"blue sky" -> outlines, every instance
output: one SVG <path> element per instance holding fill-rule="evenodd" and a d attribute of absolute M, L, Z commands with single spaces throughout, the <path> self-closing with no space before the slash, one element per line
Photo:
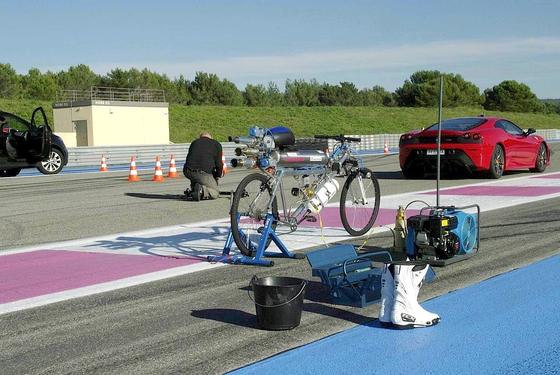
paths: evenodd
<path fill-rule="evenodd" d="M 82 0 L 16 1 L 0 0 L 2 27 L 0 33 L 1 52 L 0 62 L 9 63 L 21 74 L 32 68 L 57 71 L 82 63 L 89 65 L 95 72 L 103 74 L 117 67 L 147 68 L 174 78 L 181 74 L 191 80 L 197 70 L 215 73 L 234 82 L 242 90 L 247 83 L 278 82 L 282 88 L 285 79 L 312 79 L 332 83 L 351 81 L 361 88 L 380 85 L 391 91 L 400 86 L 413 72 L 423 69 L 433 69 L 460 74 L 483 90 L 509 78 L 526 83 L 541 98 L 560 98 L 560 1 L 478 1 L 414 1 L 248 0 L 212 1 L 166 0 L 154 1 Z"/>

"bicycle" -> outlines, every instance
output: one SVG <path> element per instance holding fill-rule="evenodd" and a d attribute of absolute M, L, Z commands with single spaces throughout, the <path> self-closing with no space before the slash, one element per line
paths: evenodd
<path fill-rule="evenodd" d="M 287 226 L 290 233 L 295 231 L 300 223 L 318 217 L 321 221 L 320 212 L 339 190 L 339 184 L 334 177 L 342 172 L 347 177 L 341 191 L 339 208 L 341 221 L 346 231 L 353 236 L 362 236 L 372 228 L 378 215 L 380 202 L 380 190 L 378 181 L 373 172 L 364 166 L 362 159 L 358 157 L 352 147 L 352 143 L 361 141 L 361 138 L 347 137 L 340 135 L 316 135 L 314 139 L 332 140 L 336 142 L 331 153 L 319 150 L 296 150 L 292 149 L 295 139 L 289 128 L 279 127 L 268 129 L 255 127 L 250 129 L 250 137 L 238 137 L 231 139 L 235 142 L 245 144 L 245 148 L 236 148 L 236 154 L 247 159 L 232 159 L 232 167 L 245 166 L 250 169 L 257 168 L 261 171 L 248 175 L 239 184 L 233 196 L 230 213 L 231 229 L 234 241 L 241 253 L 247 256 L 254 255 L 262 233 L 265 220 L 270 213 L 273 217 L 272 230 L 276 231 L 278 224 Z M 295 203 L 288 205 L 284 191 L 284 180 L 285 176 L 293 176 L 298 186 L 291 187 L 291 196 L 295 198 Z M 265 244 L 265 248 L 270 245 L 270 237 Z M 282 203 L 279 210 L 278 199 Z"/>

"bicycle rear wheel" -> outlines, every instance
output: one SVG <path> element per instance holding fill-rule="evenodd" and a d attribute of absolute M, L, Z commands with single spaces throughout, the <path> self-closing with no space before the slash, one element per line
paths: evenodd
<path fill-rule="evenodd" d="M 363 168 L 350 174 L 347 179 L 342 189 L 340 203 L 340 213 L 342 222 L 345 229 L 350 235 L 359 236 L 368 232 L 374 224 L 379 211 L 380 201 L 380 189 L 378 181 L 374 174 L 371 170 Z"/>
<path fill-rule="evenodd" d="M 278 219 L 278 210 L 276 197 L 274 197 L 270 212 L 268 208 L 272 192 L 272 187 L 267 183 L 271 178 L 259 173 L 255 173 L 245 177 L 238 186 L 234 194 L 230 214 L 230 220 L 232 233 L 234 241 L 241 253 L 247 256 L 253 256 L 258 247 L 267 213 L 271 212 L 276 219 Z M 272 239 L 268 238 L 264 248 L 268 247 Z M 273 221 L 272 226 L 274 231 L 278 222 Z"/>

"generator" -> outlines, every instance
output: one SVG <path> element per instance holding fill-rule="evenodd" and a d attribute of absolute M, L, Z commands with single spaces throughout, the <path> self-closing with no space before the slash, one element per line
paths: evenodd
<path fill-rule="evenodd" d="M 405 244 L 407 257 L 412 260 L 422 260 L 431 261 L 446 260 L 456 257 L 474 255 L 479 249 L 479 225 L 480 209 L 478 205 L 472 205 L 463 207 L 448 206 L 444 207 L 431 207 L 423 208 L 418 215 L 411 216 L 407 220 L 407 230 Z M 464 210 L 476 210 L 476 213 L 469 213 Z"/>

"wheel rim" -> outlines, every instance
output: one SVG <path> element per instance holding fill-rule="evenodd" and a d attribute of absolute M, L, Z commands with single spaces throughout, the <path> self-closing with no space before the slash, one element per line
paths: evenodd
<path fill-rule="evenodd" d="M 378 204 L 379 194 L 378 187 L 374 179 L 365 177 L 362 178 L 358 175 L 351 180 L 348 186 L 347 193 L 344 199 L 343 208 L 341 213 L 345 216 L 349 229 L 357 233 L 366 232 L 369 228 L 373 216 L 374 221 L 378 212 Z M 363 196 L 359 184 L 361 178 L 365 195 L 368 198 L 366 202 L 363 201 Z"/>
<path fill-rule="evenodd" d="M 546 163 L 546 151 L 545 147 L 541 145 L 537 159 L 537 168 L 539 169 L 543 169 Z"/>
<path fill-rule="evenodd" d="M 54 172 L 58 170 L 61 167 L 62 163 L 62 159 L 60 155 L 56 152 L 52 151 L 48 160 L 41 163 L 44 169 L 48 171 L 49 172 Z"/>
<path fill-rule="evenodd" d="M 503 173 L 504 163 L 503 151 L 502 151 L 501 147 L 497 147 L 494 157 L 494 171 L 496 175 L 500 175 Z"/>
<path fill-rule="evenodd" d="M 237 231 L 240 242 L 236 239 L 236 244 L 244 254 L 256 250 L 258 246 L 263 228 L 265 219 L 268 212 L 267 206 L 271 196 L 267 183 L 259 179 L 255 179 L 246 184 L 236 205 L 232 209 L 232 230 Z M 234 217 L 237 219 L 234 223 Z"/>

